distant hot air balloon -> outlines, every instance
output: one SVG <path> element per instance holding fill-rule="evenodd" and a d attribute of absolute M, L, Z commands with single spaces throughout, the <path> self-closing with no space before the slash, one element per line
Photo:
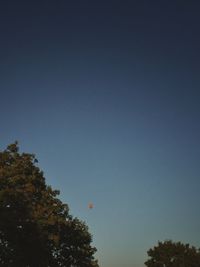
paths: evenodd
<path fill-rule="evenodd" d="M 90 209 L 93 209 L 94 206 L 93 203 L 90 202 L 88 205 L 89 210 Z"/>

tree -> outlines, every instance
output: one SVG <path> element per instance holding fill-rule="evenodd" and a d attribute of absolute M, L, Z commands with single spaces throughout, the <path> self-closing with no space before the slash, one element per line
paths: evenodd
<path fill-rule="evenodd" d="M 17 142 L 8 146 L 4 151 L 0 151 L 0 266 L 11 267 L 98 267 L 98 264 L 94 257 L 94 253 L 96 252 L 96 248 L 91 246 L 92 238 L 85 223 L 71 216 L 67 205 L 62 203 L 58 197 L 60 191 L 51 189 L 51 186 L 46 185 L 45 179 L 43 173 L 37 165 L 37 160 L 33 154 L 23 153 L 20 154 Z"/>
<path fill-rule="evenodd" d="M 199 267 L 200 265 L 200 249 L 196 249 L 196 248 L 192 246 L 191 248 L 189 244 L 183 244 L 180 242 L 175 243 L 169 240 L 162 243 L 163 242 L 158 242 L 158 245 L 151 249 L 147 252 L 150 259 L 145 262 L 146 267 Z"/>

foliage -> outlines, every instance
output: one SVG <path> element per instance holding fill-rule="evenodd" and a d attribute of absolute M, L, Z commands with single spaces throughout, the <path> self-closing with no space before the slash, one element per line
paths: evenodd
<path fill-rule="evenodd" d="M 162 243 L 163 242 L 158 242 L 158 245 L 151 249 L 147 252 L 150 259 L 145 262 L 146 267 L 199 267 L 200 265 L 200 250 L 190 246 L 189 244 L 183 244 L 180 242 L 175 243 L 169 240 Z"/>
<path fill-rule="evenodd" d="M 67 205 L 62 203 L 57 197 L 59 195 L 59 191 L 53 189 L 45 183 L 45 179 L 42 171 L 37 166 L 37 161 L 34 155 L 25 153 L 20 154 L 17 142 L 8 146 L 6 150 L 0 152 L 0 266 L 15 267 L 64 267 L 98 267 L 97 261 L 93 258 L 97 248 L 91 247 L 92 238 L 86 225 L 78 219 L 71 216 Z"/>

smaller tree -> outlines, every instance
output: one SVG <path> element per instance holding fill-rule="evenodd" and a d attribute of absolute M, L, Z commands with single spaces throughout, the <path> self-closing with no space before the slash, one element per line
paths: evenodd
<path fill-rule="evenodd" d="M 148 267 L 200 267 L 200 249 L 198 249 L 193 246 L 192 247 L 188 244 L 182 244 L 181 242 L 177 242 L 175 243 L 170 240 L 168 241 L 162 242 L 158 242 L 158 245 L 148 251 L 147 253 L 150 258 L 144 264 Z"/>

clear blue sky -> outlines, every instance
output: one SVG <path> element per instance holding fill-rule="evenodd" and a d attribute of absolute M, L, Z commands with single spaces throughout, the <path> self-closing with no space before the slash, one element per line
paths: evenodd
<path fill-rule="evenodd" d="M 131 1 L 74 1 L 60 0 L 20 1 L 2 1 L 0 5 L 0 147 L 2 150 L 10 143 L 18 139 L 22 151 L 35 153 L 39 161 L 39 165 L 44 171 L 48 184 L 61 191 L 61 199 L 69 205 L 71 213 L 83 220 L 88 224 L 98 251 L 97 256 L 101 267 L 143 267 L 147 256 L 146 251 L 160 240 L 171 239 L 188 243 L 200 247 L 199 235 L 200 217 L 199 205 L 200 201 L 200 77 L 200 6 L 199 1 L 149 1 L 145 0 Z M 94 210 L 88 210 L 87 205 L 91 200 L 94 204 Z"/>

